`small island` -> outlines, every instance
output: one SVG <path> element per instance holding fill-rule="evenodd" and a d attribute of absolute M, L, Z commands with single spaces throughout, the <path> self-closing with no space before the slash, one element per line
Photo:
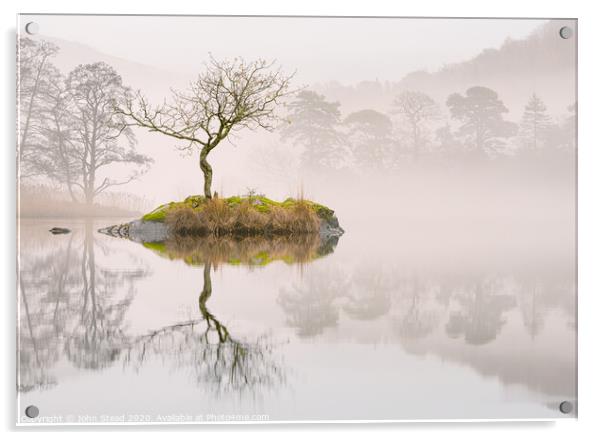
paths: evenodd
<path fill-rule="evenodd" d="M 344 232 L 333 209 L 309 200 L 288 198 L 281 202 L 270 199 L 262 195 L 232 196 L 227 198 L 213 197 L 209 199 L 200 195 L 188 196 L 184 201 L 166 203 L 138 219 L 128 223 L 100 229 L 99 232 L 114 236 L 128 238 L 139 243 L 161 242 L 174 238 L 194 238 L 211 237 L 216 238 L 273 237 L 315 235 L 323 242 L 340 237 Z"/>
<path fill-rule="evenodd" d="M 218 60 L 210 56 L 210 60 L 194 82 L 182 91 L 172 90 L 171 99 L 154 106 L 141 91 L 125 94 L 122 99 L 115 100 L 114 111 L 124 127 L 138 127 L 176 141 L 178 150 L 198 154 L 198 165 L 202 174 L 202 195 L 192 195 L 183 200 L 166 203 L 138 219 L 126 224 L 111 226 L 99 231 L 114 236 L 125 237 L 141 243 L 161 243 L 171 240 L 195 242 L 202 236 L 208 244 L 212 239 L 229 240 L 240 240 L 244 238 L 269 239 L 287 237 L 292 240 L 305 241 L 309 235 L 323 245 L 335 240 L 344 233 L 333 210 L 321 204 L 301 198 L 279 201 L 251 192 L 245 196 L 220 197 L 213 189 L 213 168 L 209 161 L 210 154 L 239 130 L 273 130 L 290 123 L 279 107 L 290 97 L 299 93 L 301 89 L 290 88 L 293 75 L 283 71 L 272 62 L 261 59 L 246 61 L 241 58 Z"/>

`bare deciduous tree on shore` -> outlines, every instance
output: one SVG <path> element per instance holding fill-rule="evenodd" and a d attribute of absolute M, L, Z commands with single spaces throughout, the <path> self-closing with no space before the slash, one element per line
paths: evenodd
<path fill-rule="evenodd" d="M 205 69 L 186 91 L 172 91 L 172 101 L 159 106 L 152 106 L 142 94 L 138 93 L 134 99 L 128 99 L 119 111 L 131 121 L 129 125 L 141 126 L 152 132 L 157 132 L 183 142 L 178 148 L 189 151 L 199 150 L 199 165 L 204 177 L 204 196 L 211 199 L 211 190 L 213 171 L 207 159 L 210 152 L 214 149 L 234 131 L 247 128 L 252 129 L 262 128 L 270 131 L 275 128 L 280 119 L 276 112 L 278 106 L 283 98 L 295 91 L 290 91 L 290 82 L 294 74 L 285 74 L 278 68 L 274 69 L 274 62 L 268 62 L 262 59 L 248 62 L 240 58 L 221 61 L 211 58 Z"/>
<path fill-rule="evenodd" d="M 412 141 L 415 159 L 419 155 L 421 146 L 424 142 L 424 137 L 425 125 L 430 121 L 439 115 L 439 110 L 437 105 L 433 99 L 425 93 L 418 91 L 405 91 L 397 96 L 393 104 L 394 109 L 393 113 L 401 115 L 410 128 L 412 135 Z"/>
<path fill-rule="evenodd" d="M 29 159 L 30 165 L 34 167 L 38 173 L 66 187 L 73 203 L 78 201 L 75 184 L 81 178 L 82 168 L 75 155 L 72 135 L 73 131 L 73 116 L 72 97 L 65 83 L 65 78 L 57 71 L 52 80 L 45 96 L 45 104 L 42 113 L 42 123 L 40 132 L 44 141 L 38 148 L 38 153 Z"/>
<path fill-rule="evenodd" d="M 115 112 L 116 102 L 128 94 L 130 90 L 122 84 L 122 79 L 112 67 L 102 62 L 77 66 L 66 78 L 50 61 L 60 48 L 46 41 L 20 38 L 18 50 L 19 64 L 18 87 L 19 109 L 19 146 L 18 153 L 20 178 L 47 179 L 66 188 L 72 201 L 92 205 L 96 196 L 111 187 L 128 183 L 145 171 L 152 159 L 136 152 L 134 135 L 130 127 L 125 124 L 122 115 Z M 121 178 L 115 178 L 114 167 L 110 173 L 105 172 L 106 167 L 118 164 L 130 166 Z"/>
<path fill-rule="evenodd" d="M 37 147 L 43 143 L 41 139 L 42 117 L 45 98 L 52 84 L 52 78 L 56 73 L 56 69 L 49 60 L 58 53 L 58 47 L 52 43 L 35 41 L 29 38 L 20 38 L 18 42 L 18 95 L 19 125 L 18 142 L 19 176 L 23 178 L 32 177 L 39 174 L 39 170 L 33 165 L 36 163 Z"/>
<path fill-rule="evenodd" d="M 94 197 L 110 187 L 127 184 L 139 175 L 139 171 L 135 170 L 121 180 L 105 177 L 98 184 L 99 170 L 107 166 L 118 163 L 128 163 L 144 167 L 153 160 L 135 151 L 135 136 L 121 114 L 115 111 L 117 101 L 128 95 L 129 91 L 122 83 L 122 79 L 112 67 L 102 62 L 92 64 L 80 65 L 70 73 L 67 79 L 67 86 L 72 98 L 74 124 L 72 139 L 74 146 L 73 152 L 81 168 L 81 180 L 73 183 L 82 190 L 87 204 L 92 204 Z"/>

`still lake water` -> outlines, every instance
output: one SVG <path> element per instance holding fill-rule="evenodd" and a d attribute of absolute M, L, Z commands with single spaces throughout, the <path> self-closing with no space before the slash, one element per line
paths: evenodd
<path fill-rule="evenodd" d="M 27 405 L 35 405 L 41 410 L 38 420 L 52 422 L 138 422 L 267 419 L 272 420 L 494 418 L 574 417 L 557 411 L 560 401 L 576 401 L 576 326 L 574 237 L 570 226 L 551 240 L 533 233 L 537 228 L 509 235 L 507 225 L 495 225 L 484 231 L 476 227 L 439 231 L 424 225 L 404 233 L 389 227 L 368 231 L 361 228 L 371 220 L 358 217 L 350 224 L 338 213 L 346 233 L 332 250 L 317 256 L 314 248 L 287 250 L 287 243 L 266 248 L 233 249 L 227 246 L 207 253 L 140 244 L 100 234 L 97 229 L 125 220 L 20 220 L 19 386 L 18 421 L 29 422 L 22 414 Z M 55 225 L 73 229 L 71 234 L 53 235 L 47 231 Z"/>

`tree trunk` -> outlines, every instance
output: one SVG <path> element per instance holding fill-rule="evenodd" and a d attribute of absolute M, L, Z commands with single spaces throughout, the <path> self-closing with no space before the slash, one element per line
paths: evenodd
<path fill-rule="evenodd" d="M 34 102 L 37 96 L 41 75 L 43 71 L 47 57 L 48 56 L 44 56 L 41 62 L 35 78 L 31 96 L 29 101 L 24 130 L 21 135 L 21 138 L 19 146 L 19 159 L 23 161 L 23 151 L 26 140 L 28 135 L 31 117 L 32 117 Z"/>
<path fill-rule="evenodd" d="M 212 198 L 211 188 L 212 184 L 212 169 L 211 165 L 207 162 L 207 156 L 210 151 L 208 147 L 203 147 L 200 153 L 199 164 L 204 176 L 204 196 L 208 199 Z"/>
<path fill-rule="evenodd" d="M 213 328 L 217 332 L 220 344 L 231 341 L 231 338 L 228 329 L 211 313 L 209 311 L 206 304 L 212 293 L 211 270 L 211 263 L 207 260 L 204 264 L 203 277 L 203 289 L 199 297 L 199 308 L 201 313 L 207 324 L 207 332 Z"/>
<path fill-rule="evenodd" d="M 199 306 L 204 317 L 207 313 L 206 304 L 208 300 L 212 293 L 211 270 L 211 263 L 206 261 L 204 265 L 203 276 L 203 289 L 199 298 Z"/>
<path fill-rule="evenodd" d="M 85 202 L 88 207 L 90 207 L 93 205 L 94 193 L 94 188 L 88 184 L 85 189 Z"/>

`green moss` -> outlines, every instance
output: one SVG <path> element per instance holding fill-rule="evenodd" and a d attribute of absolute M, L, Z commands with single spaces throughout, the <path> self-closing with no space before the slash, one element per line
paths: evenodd
<path fill-rule="evenodd" d="M 230 206 L 236 206 L 241 204 L 243 200 L 243 198 L 239 196 L 233 196 L 225 199 L 227 204 Z"/>
<path fill-rule="evenodd" d="M 334 215 L 334 211 L 331 209 L 323 205 L 313 202 L 309 202 L 316 213 L 320 218 L 326 220 L 330 220 Z"/>
<path fill-rule="evenodd" d="M 294 257 L 289 255 L 287 255 L 282 258 L 283 263 L 284 262 L 290 265 L 295 263 L 296 262 Z"/>
<path fill-rule="evenodd" d="M 145 242 L 144 241 L 143 246 L 147 248 L 155 251 L 160 253 L 164 253 L 166 251 L 166 247 L 164 242 Z"/>
<path fill-rule="evenodd" d="M 149 213 L 145 214 L 141 219 L 145 221 L 164 222 L 167 212 L 173 209 L 180 207 L 188 206 L 194 209 L 201 208 L 203 203 L 205 202 L 205 198 L 202 196 L 188 196 L 184 201 L 180 202 L 170 202 L 162 205 L 158 207 L 154 210 Z"/>
<path fill-rule="evenodd" d="M 307 200 L 297 200 L 290 197 L 281 202 L 276 201 L 264 196 L 232 196 L 224 199 L 228 206 L 233 208 L 239 205 L 245 201 L 249 201 L 253 208 L 262 213 L 269 213 L 272 207 L 281 207 L 287 209 L 293 208 L 300 203 L 304 203 L 311 207 L 321 219 L 326 220 L 332 219 L 334 215 L 334 211 L 326 206 Z M 198 195 L 192 195 L 180 202 L 169 202 L 158 207 L 149 213 L 145 214 L 142 218 L 145 221 L 164 222 L 167 212 L 173 209 L 187 206 L 196 210 L 203 211 L 203 206 L 207 200 L 204 196 Z"/>
<path fill-rule="evenodd" d="M 162 205 L 149 213 L 145 214 L 142 218 L 144 221 L 148 221 L 163 222 L 168 208 L 169 203 L 168 205 Z"/>
<path fill-rule="evenodd" d="M 231 257 L 221 263 L 233 266 L 262 267 L 266 266 L 272 263 L 280 261 L 288 265 L 296 264 L 300 261 L 292 255 L 288 254 L 280 255 L 274 255 L 267 251 L 260 251 L 249 257 L 239 258 L 241 257 Z M 190 266 L 202 266 L 207 263 L 206 255 L 193 253 L 181 255 L 170 250 L 165 242 L 146 242 L 141 244 L 146 248 L 154 252 L 161 257 L 171 260 L 181 260 L 186 264 Z M 323 257 L 318 251 L 309 256 L 309 261 Z"/>
<path fill-rule="evenodd" d="M 189 196 L 184 200 L 183 204 L 185 205 L 189 205 L 193 208 L 196 208 L 203 204 L 206 200 L 204 196 L 196 195 L 191 195 L 193 196 Z"/>
<path fill-rule="evenodd" d="M 268 253 L 268 252 L 263 251 L 256 254 L 250 258 L 250 264 L 256 266 L 265 266 L 271 262 L 273 261 L 273 260 Z"/>

